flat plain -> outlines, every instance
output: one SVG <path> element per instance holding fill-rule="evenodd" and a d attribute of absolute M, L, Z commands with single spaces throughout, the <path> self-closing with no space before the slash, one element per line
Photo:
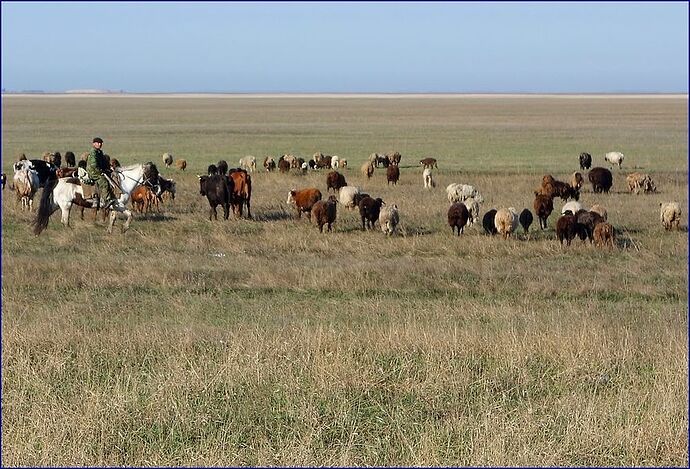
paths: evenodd
<path fill-rule="evenodd" d="M 324 97 L 2 96 L 2 166 L 9 183 L 2 196 L 2 465 L 69 465 L 293 465 L 500 466 L 505 465 L 688 466 L 688 101 L 687 96 L 563 96 Z M 61 226 L 57 212 L 39 238 L 31 233 L 32 214 L 20 210 L 11 191 L 12 164 L 21 153 L 37 159 L 46 151 L 87 151 L 94 135 L 104 138 L 104 151 L 125 165 L 152 161 L 178 184 L 177 198 L 149 216 L 137 214 L 129 232 L 106 234 L 104 222 L 72 212 L 70 229 Z M 291 188 L 316 187 L 326 194 L 326 171 L 253 174 L 252 219 L 208 221 L 208 203 L 199 194 L 197 175 L 222 158 L 235 167 L 240 157 L 292 154 L 308 158 L 318 151 L 347 158 L 346 181 L 400 208 L 400 232 L 387 239 L 379 229 L 362 233 L 358 215 L 339 206 L 333 233 L 322 233 L 304 217 L 298 221 L 285 201 Z M 602 158 L 608 150 L 626 154 L 609 194 L 594 194 L 586 181 L 580 200 L 584 205 L 603 204 L 617 235 L 615 249 L 600 249 L 576 239 L 568 248 L 557 243 L 554 227 L 563 202 L 558 199 L 545 231 L 537 224 L 509 240 L 488 236 L 476 225 L 453 237 L 445 219 L 449 204 L 444 189 L 451 181 L 475 185 L 486 199 L 481 211 L 499 207 L 532 208 L 533 192 L 547 172 L 562 181 L 579 169 L 578 156 L 583 150 L 593 155 L 593 166 L 609 167 Z M 367 181 L 358 170 L 371 152 L 401 152 L 401 182 L 388 186 L 383 169 Z M 664 231 L 659 220 L 659 202 L 679 201 L 684 213 L 680 231 Z M 624 177 L 634 170 L 651 174 L 659 190 L 655 194 L 629 194 Z M 420 158 L 437 157 L 436 189 L 423 190 Z M 160 158 L 165 151 L 188 161 L 186 172 L 165 168 Z"/>

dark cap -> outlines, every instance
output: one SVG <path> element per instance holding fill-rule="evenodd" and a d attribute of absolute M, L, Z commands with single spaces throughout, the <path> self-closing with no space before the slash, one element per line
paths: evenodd
<path fill-rule="evenodd" d="M 102 145 L 103 141 L 100 137 L 95 137 L 92 142 L 93 143 L 101 143 Z"/>

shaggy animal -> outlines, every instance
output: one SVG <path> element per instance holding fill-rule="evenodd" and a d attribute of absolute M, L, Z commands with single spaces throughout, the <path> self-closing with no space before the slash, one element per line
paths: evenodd
<path fill-rule="evenodd" d="M 455 202 L 450 206 L 448 210 L 447 217 L 448 223 L 451 228 L 453 234 L 455 234 L 455 230 L 457 229 L 457 236 L 464 232 L 464 228 L 469 218 L 469 213 L 465 205 L 461 202 Z"/>
<path fill-rule="evenodd" d="M 393 165 L 399 166 L 401 159 L 401 154 L 396 151 L 391 153 L 386 154 L 386 156 L 392 166 Z"/>
<path fill-rule="evenodd" d="M 170 167 L 173 163 L 173 158 L 172 154 L 165 152 L 162 156 L 163 163 L 164 163 L 166 167 Z"/>
<path fill-rule="evenodd" d="M 217 166 L 217 173 L 221 175 L 227 175 L 229 166 L 225 160 L 219 160 L 216 166 Z"/>
<path fill-rule="evenodd" d="M 543 176 L 541 186 L 535 191 L 535 195 L 544 195 L 552 198 L 559 197 L 566 202 L 570 198 L 577 200 L 579 199 L 579 189 L 576 183 L 574 187 L 571 183 L 567 183 L 553 179 L 555 178 L 548 174 Z"/>
<path fill-rule="evenodd" d="M 614 248 L 615 231 L 612 225 L 605 222 L 601 222 L 596 225 L 593 232 L 594 242 L 597 247 L 609 246 L 609 248 Z"/>
<path fill-rule="evenodd" d="M 569 211 L 573 215 L 579 211 L 579 210 L 583 210 L 583 207 L 581 203 L 574 201 L 570 201 L 563 205 L 561 212 L 562 215 Z"/>
<path fill-rule="evenodd" d="M 607 152 L 604 157 L 604 160 L 608 162 L 612 165 L 618 165 L 619 169 L 621 168 L 623 160 L 624 160 L 624 155 L 620 152 Z"/>
<path fill-rule="evenodd" d="M 366 177 L 367 179 L 371 178 L 374 172 L 374 165 L 367 161 L 361 167 L 361 171 L 362 175 Z"/>
<path fill-rule="evenodd" d="M 421 165 L 425 168 L 430 168 L 434 167 L 438 169 L 437 165 L 437 161 L 436 159 L 431 157 L 428 157 L 421 160 L 420 161 L 420 165 Z"/>
<path fill-rule="evenodd" d="M 578 191 L 580 190 L 582 186 L 584 181 L 581 173 L 579 172 L 574 172 L 570 179 L 570 184 L 572 188 Z"/>
<path fill-rule="evenodd" d="M 306 212 L 311 219 L 311 210 L 316 202 L 322 199 L 322 193 L 316 188 L 305 188 L 307 189 L 293 190 L 289 191 L 286 203 L 294 205 L 296 209 L 297 218 L 301 218 L 302 212 Z"/>
<path fill-rule="evenodd" d="M 57 168 L 61 167 L 61 156 L 60 152 L 45 152 L 43 156 L 43 161 L 47 162 L 53 165 Z"/>
<path fill-rule="evenodd" d="M 333 190 L 334 192 L 339 191 L 343 187 L 348 186 L 344 176 L 336 171 L 332 171 L 327 174 L 326 181 L 327 191 Z"/>
<path fill-rule="evenodd" d="M 347 159 L 343 158 L 340 158 L 339 167 L 346 170 L 348 163 Z"/>
<path fill-rule="evenodd" d="M 56 175 L 57 167 L 50 163 L 42 160 L 34 159 L 28 160 L 21 160 L 13 164 L 14 171 L 16 172 L 22 169 L 26 169 L 35 173 L 38 178 L 38 187 L 41 188 L 45 187 L 48 183 L 56 179 Z"/>
<path fill-rule="evenodd" d="M 316 162 L 316 168 L 318 169 L 327 168 L 331 168 L 331 162 L 332 156 L 328 155 L 325 155 L 317 161 Z"/>
<path fill-rule="evenodd" d="M 432 169 L 429 167 L 425 167 L 423 171 L 423 177 L 424 187 L 425 189 L 429 189 L 433 188 L 437 185 L 436 184 L 433 178 Z"/>
<path fill-rule="evenodd" d="M 464 184 L 452 183 L 446 187 L 447 196 L 450 203 L 463 202 L 469 198 L 473 198 L 479 203 L 483 203 L 483 197 L 479 193 L 474 186 Z"/>
<path fill-rule="evenodd" d="M 0 177 L 0 181 L 2 188 L 3 191 L 4 189 L 6 184 L 6 180 L 7 178 L 5 173 L 1 173 Z"/>
<path fill-rule="evenodd" d="M 276 168 L 276 164 L 274 159 L 270 156 L 266 156 L 263 163 L 263 166 L 266 170 L 268 172 L 274 171 Z"/>
<path fill-rule="evenodd" d="M 556 234 L 561 246 L 565 240 L 567 246 L 569 246 L 576 235 L 577 230 L 576 223 L 576 217 L 572 214 L 566 214 L 559 217 L 556 223 Z"/>
<path fill-rule="evenodd" d="M 525 233 L 528 233 L 529 228 L 533 221 L 533 216 L 531 212 L 528 208 L 526 208 L 520 213 L 519 217 L 519 221 L 521 226 L 522 226 Z"/>
<path fill-rule="evenodd" d="M 367 227 L 373 229 L 376 222 L 378 220 L 381 208 L 384 203 L 382 199 L 380 198 L 373 199 L 372 197 L 366 196 L 358 203 L 362 224 L 362 231 L 365 231 Z"/>
<path fill-rule="evenodd" d="M 655 192 L 657 189 L 655 184 L 651 177 L 647 174 L 640 173 L 638 172 L 634 172 L 626 177 L 626 181 L 628 185 L 629 190 L 637 195 L 640 191 L 641 188 L 644 193 Z"/>
<path fill-rule="evenodd" d="M 476 223 L 479 221 L 480 208 L 480 204 L 476 199 L 472 198 L 467 198 L 469 199 L 465 199 L 464 204 L 467 208 L 469 217 L 468 221 L 468 225 Z"/>
<path fill-rule="evenodd" d="M 251 219 L 251 202 L 252 184 L 251 177 L 247 171 L 243 169 L 234 168 L 229 170 L 228 179 L 232 181 L 230 184 L 231 188 L 231 195 L 230 202 L 233 212 L 236 217 L 242 217 L 243 207 L 245 204 L 247 208 L 247 218 Z"/>
<path fill-rule="evenodd" d="M 359 201 L 357 196 L 361 194 L 361 189 L 355 186 L 345 186 L 340 189 L 339 194 L 339 201 L 342 206 L 352 210 L 356 205 L 357 206 Z"/>
<path fill-rule="evenodd" d="M 209 215 L 209 220 L 213 219 L 217 220 L 217 214 L 216 207 L 220 204 L 223 208 L 223 216 L 226 221 L 229 217 L 230 203 L 232 191 L 232 180 L 223 175 L 216 174 L 209 176 L 197 176 L 200 184 L 200 194 L 207 197 L 210 206 Z"/>
<path fill-rule="evenodd" d="M 368 160 L 370 164 L 374 167 L 379 167 L 379 165 L 383 165 L 384 167 L 388 167 L 389 163 L 388 157 L 384 155 L 376 153 L 371 153 Z"/>
<path fill-rule="evenodd" d="M 243 168 L 250 172 L 253 172 L 256 168 L 256 159 L 255 157 L 251 155 L 247 155 L 239 160 L 240 169 L 241 168 Z"/>
<path fill-rule="evenodd" d="M 584 152 L 582 152 L 579 157 L 579 161 L 581 170 L 585 170 L 591 168 L 592 158 L 591 154 Z"/>
<path fill-rule="evenodd" d="M 326 201 L 320 200 L 314 203 L 311 213 L 311 217 L 317 225 L 321 234 L 323 231 L 323 226 L 327 224 L 327 231 L 332 231 L 332 225 L 336 219 L 336 208 L 337 200 L 335 196 L 331 195 Z"/>
<path fill-rule="evenodd" d="M 207 169 L 207 175 L 211 176 L 212 175 L 217 175 L 218 173 L 218 169 L 216 165 L 212 164 L 210 164 Z"/>
<path fill-rule="evenodd" d="M 334 169 L 338 169 L 340 166 L 340 157 L 335 155 L 331 157 L 331 168 Z"/>
<path fill-rule="evenodd" d="M 487 234 L 492 235 L 498 234 L 495 225 L 495 216 L 498 210 L 494 209 L 490 209 L 492 210 L 487 211 L 484 216 L 482 220 L 482 224 L 484 229 Z"/>
<path fill-rule="evenodd" d="M 179 159 L 175 161 L 176 168 L 183 171 L 186 169 L 187 164 L 186 160 L 182 159 Z"/>
<path fill-rule="evenodd" d="M 395 234 L 399 221 L 399 213 L 397 205 L 393 204 L 392 206 L 387 206 L 381 209 L 378 219 L 379 225 L 383 232 L 386 236 L 390 236 Z"/>
<path fill-rule="evenodd" d="M 534 210 L 539 220 L 540 226 L 542 230 L 546 229 L 547 225 L 547 220 L 553 210 L 553 199 L 545 195 L 536 195 L 533 205 Z"/>
<path fill-rule="evenodd" d="M 21 205 L 22 210 L 26 209 L 32 212 L 33 208 L 33 200 L 40 183 L 37 172 L 27 168 L 23 168 L 14 172 L 13 182 L 17 200 Z"/>
<path fill-rule="evenodd" d="M 604 221 L 607 221 L 607 212 L 605 208 L 601 205 L 599 204 L 595 204 L 590 208 L 590 212 L 592 212 L 596 213 L 601 216 Z M 572 212 L 575 213 L 577 212 Z"/>
<path fill-rule="evenodd" d="M 290 163 L 282 156 L 281 156 L 278 161 L 278 168 L 281 173 L 285 173 L 289 172 L 290 168 Z"/>
<path fill-rule="evenodd" d="M 613 183 L 613 179 L 611 171 L 605 168 L 599 167 L 595 167 L 590 170 L 588 174 L 588 178 L 592 185 L 592 189 L 594 193 L 599 193 L 604 192 L 608 193 Z"/>
<path fill-rule="evenodd" d="M 519 221 L 519 216 L 514 207 L 507 208 L 509 209 L 502 208 L 497 211 L 494 221 L 497 232 L 500 233 L 505 240 L 514 232 L 518 225 Z"/>
<path fill-rule="evenodd" d="M 387 169 L 386 171 L 387 181 L 388 184 L 392 183 L 396 186 L 400 176 L 400 171 L 398 166 L 396 165 L 390 165 Z"/>
<path fill-rule="evenodd" d="M 665 230 L 671 230 L 674 226 L 677 231 L 679 229 L 679 225 L 682 213 L 679 203 L 674 201 L 672 202 L 660 203 L 660 214 L 661 222 Z"/>
<path fill-rule="evenodd" d="M 76 166 L 76 162 L 75 155 L 72 151 L 68 151 L 65 153 L 65 157 L 66 165 L 69 167 L 74 167 Z"/>
<path fill-rule="evenodd" d="M 587 237 L 591 243 L 592 242 L 594 229 L 597 224 L 604 222 L 603 218 L 597 213 L 585 210 L 581 210 L 575 213 L 576 222 L 578 226 L 577 227 L 579 237 L 583 240 Z"/>

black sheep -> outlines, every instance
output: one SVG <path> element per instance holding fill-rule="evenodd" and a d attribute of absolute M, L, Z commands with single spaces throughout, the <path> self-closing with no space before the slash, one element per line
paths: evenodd
<path fill-rule="evenodd" d="M 378 219 L 381 207 L 384 203 L 381 198 L 374 199 L 368 196 L 361 199 L 358 205 L 362 223 L 362 231 L 365 231 L 367 225 L 370 229 L 374 228 L 375 223 Z"/>
<path fill-rule="evenodd" d="M 597 193 L 604 192 L 608 193 L 612 185 L 612 173 L 608 169 L 600 167 L 595 167 L 590 170 L 588 174 L 588 178 L 592 185 L 593 192 Z"/>
<path fill-rule="evenodd" d="M 487 234 L 492 235 L 498 234 L 496 229 L 494 221 L 497 210 L 492 208 L 491 210 L 487 211 L 483 217 L 482 224 L 484 229 Z"/>
<path fill-rule="evenodd" d="M 530 210 L 526 208 L 520 213 L 519 217 L 519 221 L 524 230 L 525 233 L 528 233 L 529 228 L 533 221 L 533 216 Z"/>
<path fill-rule="evenodd" d="M 451 205 L 448 211 L 447 218 L 448 216 L 448 223 L 451 228 L 453 234 L 455 234 L 455 230 L 457 227 L 457 233 L 458 237 L 464 230 L 464 227 L 467 223 L 469 217 L 469 213 L 465 205 L 460 202 L 456 202 Z"/>

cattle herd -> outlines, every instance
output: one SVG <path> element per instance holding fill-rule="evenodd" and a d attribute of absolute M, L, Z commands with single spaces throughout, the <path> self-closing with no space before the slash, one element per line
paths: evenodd
<path fill-rule="evenodd" d="M 395 235 L 401 216 L 396 204 L 387 204 L 380 198 L 365 193 L 358 187 L 349 185 L 339 170 L 347 168 L 347 159 L 317 152 L 308 160 L 288 154 L 276 158 L 266 156 L 262 165 L 266 172 L 279 171 L 285 173 L 293 170 L 303 172 L 322 169 L 331 170 L 326 175 L 326 192 L 334 192 L 326 200 L 319 188 L 311 187 L 289 190 L 286 203 L 294 208 L 296 218 L 306 213 L 322 233 L 324 225 L 330 232 L 337 217 L 337 206 L 359 210 L 362 230 L 374 229 L 376 225 L 388 236 Z M 578 201 L 584 181 L 582 173 L 575 171 L 568 181 L 559 181 L 549 174 L 543 176 L 540 184 L 534 192 L 533 213 L 526 207 L 520 213 L 513 207 L 490 208 L 482 218 L 482 227 L 488 235 L 500 234 L 505 239 L 514 234 L 520 225 L 527 234 L 535 216 L 543 231 L 554 208 L 553 200 L 558 197 L 566 202 L 555 225 L 556 237 L 561 244 L 569 245 L 575 237 L 603 246 L 613 247 L 616 229 L 608 222 L 607 210 L 597 203 L 588 210 Z M 222 206 L 224 219 L 229 219 L 230 208 L 236 217 L 242 217 L 245 205 L 247 217 L 251 218 L 252 173 L 256 171 L 256 157 L 246 156 L 239 160 L 239 168 L 230 168 L 225 160 L 208 166 L 206 175 L 198 175 L 200 195 L 207 198 L 209 205 L 209 220 L 217 219 L 217 207 Z M 13 166 L 14 174 L 11 186 L 22 208 L 32 210 L 34 194 L 54 178 L 70 178 L 71 183 L 82 184 L 78 176 L 85 165 L 86 153 L 77 166 L 73 152 L 65 152 L 66 167 L 61 167 L 62 159 L 60 152 L 46 152 L 42 159 L 27 159 L 23 154 Z M 461 235 L 466 227 L 479 222 L 480 208 L 484 200 L 478 189 L 470 184 L 451 183 L 446 188 L 449 205 L 447 220 L 453 234 Z M 174 180 L 161 177 L 155 165 L 149 161 L 145 180 L 132 192 L 130 201 L 135 210 L 145 213 L 167 197 L 173 199 L 177 190 Z M 395 185 L 399 182 L 401 154 L 397 151 L 386 154 L 372 153 L 361 167 L 362 177 L 370 179 L 376 168 L 385 167 L 387 183 Z M 592 167 L 592 156 L 584 151 L 579 157 L 580 171 L 588 170 L 587 177 L 594 193 L 608 193 L 613 184 L 613 172 L 605 167 Z M 649 174 L 634 172 L 627 175 L 626 180 L 629 191 L 634 194 L 656 192 L 656 185 Z M 660 203 L 660 220 L 665 230 L 679 229 L 681 211 L 679 202 Z M 423 190 L 431 190 L 436 186 L 433 171 L 439 167 L 436 158 L 427 157 L 418 161 L 422 169 Z M 164 153 L 161 160 L 165 166 L 185 170 L 186 160 L 176 159 L 169 153 Z M 620 152 L 605 153 L 604 161 L 621 169 L 624 157 Z M 119 161 L 108 158 L 113 168 L 119 166 Z M 1 182 L 4 190 L 7 178 L 3 172 Z"/>

